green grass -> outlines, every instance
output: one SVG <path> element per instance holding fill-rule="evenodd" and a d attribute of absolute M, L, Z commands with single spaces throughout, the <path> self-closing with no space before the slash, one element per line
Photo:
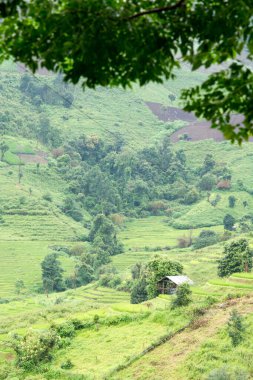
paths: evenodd
<path fill-rule="evenodd" d="M 41 267 L 40 265 L 43 259 L 50 252 L 48 246 L 58 243 L 57 242 L 25 241 L 12 242 L 8 241 L 4 242 L 0 241 L 1 262 L 0 281 L 0 297 L 4 297 L 15 296 L 15 282 L 18 280 L 23 280 L 28 292 L 33 288 L 34 284 L 41 282 Z M 74 261 L 66 255 L 61 255 L 60 259 L 66 272 L 65 275 L 71 274 L 74 266 Z"/>
<path fill-rule="evenodd" d="M 173 247 L 177 246 L 178 242 L 178 238 L 185 236 L 189 236 L 190 232 L 189 230 L 180 230 L 173 228 L 170 224 L 170 219 L 163 216 L 164 217 L 157 216 L 141 219 L 134 219 L 130 221 L 126 222 L 125 227 L 120 233 L 119 235 L 124 244 L 126 248 L 130 248 L 134 250 L 144 249 L 146 247 L 151 248 L 162 247 Z M 193 238 L 199 235 L 201 228 L 197 228 L 191 231 Z M 216 225 L 212 230 L 221 233 L 223 232 L 223 226 Z"/>
<path fill-rule="evenodd" d="M 246 289 L 253 290 L 253 283 L 251 284 L 247 284 L 238 282 L 234 282 L 229 280 L 222 280 L 218 279 L 216 280 L 211 280 L 210 279 L 209 284 L 214 285 L 225 287 L 235 288 L 242 289 Z"/>
<path fill-rule="evenodd" d="M 253 331 L 253 314 L 249 314 L 246 319 L 247 327 L 245 337 L 242 343 L 236 347 L 233 347 L 229 338 L 225 327 L 221 328 L 219 332 L 212 338 L 207 339 L 204 344 L 203 344 L 189 356 L 181 368 L 179 368 L 178 372 L 182 378 L 189 380 L 204 379 L 215 369 L 224 368 L 229 372 L 235 373 L 237 371 L 244 372 L 250 376 L 245 378 L 250 378 L 253 370 L 253 355 L 252 357 L 253 345 L 252 337 Z"/>

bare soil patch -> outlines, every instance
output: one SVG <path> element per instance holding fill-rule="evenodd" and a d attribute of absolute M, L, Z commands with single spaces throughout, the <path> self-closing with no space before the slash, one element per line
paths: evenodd
<path fill-rule="evenodd" d="M 206 122 L 202 121 L 204 122 L 196 122 L 192 124 L 186 126 L 173 133 L 171 136 L 171 140 L 174 144 L 180 140 L 180 136 L 184 134 L 188 135 L 187 141 L 198 141 L 208 139 L 213 139 L 216 141 L 221 142 L 219 141 L 224 141 L 225 139 L 223 135 L 220 131 L 216 129 L 212 129 L 210 126 L 210 123 Z"/>
<path fill-rule="evenodd" d="M 160 120 L 165 121 L 171 121 L 180 120 L 188 122 L 193 122 L 197 120 L 197 119 L 194 114 L 186 112 L 180 109 L 175 107 L 163 106 L 162 104 L 153 102 L 145 102 L 148 107 Z"/>
<path fill-rule="evenodd" d="M 19 153 L 17 154 L 20 159 L 25 163 L 32 163 L 47 164 L 48 160 L 47 159 L 47 155 L 46 153 L 42 151 L 39 151 L 34 154 L 29 154 Z"/>
<path fill-rule="evenodd" d="M 159 103 L 151 102 L 145 102 L 148 107 L 158 119 L 165 122 L 170 121 L 181 120 L 190 124 L 182 128 L 175 132 L 171 136 L 171 140 L 174 144 L 179 141 L 181 135 L 187 134 L 187 141 L 198 141 L 208 139 L 213 139 L 218 142 L 226 140 L 220 131 L 216 129 L 212 129 L 209 122 L 205 121 L 198 121 L 198 120 L 193 113 L 188 113 L 176 107 L 166 107 Z M 234 115 L 230 123 L 235 124 L 242 122 L 242 116 L 238 115 Z M 252 139 L 249 140 L 252 141 Z"/>

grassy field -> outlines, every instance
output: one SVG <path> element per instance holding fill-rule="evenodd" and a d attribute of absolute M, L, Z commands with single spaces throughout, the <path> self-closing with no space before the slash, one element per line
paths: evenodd
<path fill-rule="evenodd" d="M 120 379 L 143 380 L 164 379 L 170 372 L 170 378 L 174 380 L 202 380 L 206 379 L 210 372 L 217 368 L 227 367 L 229 371 L 242 370 L 249 374 L 247 377 L 238 377 L 235 379 L 250 379 L 252 372 L 252 339 L 251 341 L 253 315 L 250 303 L 252 296 L 250 298 L 246 298 L 229 303 L 222 309 L 218 307 L 213 308 L 197 321 L 188 328 L 161 346 L 156 348 L 152 351 L 134 362 L 130 365 L 110 378 L 110 380 L 122 380 Z M 226 326 L 231 310 L 236 307 L 247 317 L 248 326 L 245 341 L 241 345 L 236 348 L 233 347 L 227 333 Z M 216 377 L 214 379 L 228 378 L 230 377 Z"/>

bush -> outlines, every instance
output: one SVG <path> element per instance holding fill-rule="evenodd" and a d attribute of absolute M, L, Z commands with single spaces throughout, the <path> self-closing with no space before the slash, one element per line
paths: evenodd
<path fill-rule="evenodd" d="M 49 201 L 47 202 L 52 202 L 53 199 L 51 194 L 50 193 L 46 193 L 42 196 L 43 200 Z"/>
<path fill-rule="evenodd" d="M 53 348 L 59 344 L 60 339 L 56 332 L 52 330 L 46 332 L 40 333 L 31 329 L 24 337 L 21 337 L 16 335 L 13 337 L 12 346 L 17 356 L 17 362 L 18 366 L 22 367 L 28 370 L 36 366 L 42 362 L 51 360 L 52 356 L 52 352 Z"/>
<path fill-rule="evenodd" d="M 58 335 L 62 338 L 69 337 L 73 337 L 75 334 L 75 327 L 73 323 L 71 322 L 67 322 L 60 325 L 54 327 L 54 328 Z"/>
<path fill-rule="evenodd" d="M 228 334 L 231 339 L 232 345 L 235 347 L 241 343 L 243 341 L 246 328 L 244 324 L 243 317 L 235 310 L 234 309 L 230 315 L 230 317 L 228 323 Z"/>
<path fill-rule="evenodd" d="M 187 191 L 183 201 L 185 204 L 190 205 L 198 201 L 199 197 L 199 195 L 196 189 L 194 188 L 192 189 Z"/>
<path fill-rule="evenodd" d="M 198 249 L 206 247 L 217 243 L 219 239 L 218 238 L 217 234 L 214 231 L 210 230 L 202 230 L 199 235 L 197 239 L 195 241 L 193 247 L 194 245 L 194 249 Z"/>
<path fill-rule="evenodd" d="M 201 179 L 199 185 L 200 189 L 204 191 L 211 191 L 213 188 L 216 182 L 216 177 L 210 174 L 205 174 Z"/>
<path fill-rule="evenodd" d="M 99 285 L 102 286 L 112 288 L 116 288 L 121 284 L 121 280 L 120 276 L 111 273 L 107 273 L 100 276 L 99 281 Z"/>
<path fill-rule="evenodd" d="M 147 288 L 147 284 L 145 278 L 142 278 L 136 281 L 135 282 L 131 291 L 131 303 L 133 304 L 137 304 L 146 301 L 148 298 Z"/>
<path fill-rule="evenodd" d="M 212 371 L 211 372 L 207 378 L 207 380 L 249 380 L 249 374 L 240 369 L 237 369 L 234 371 L 229 368 L 218 368 L 220 369 L 215 369 Z"/>
<path fill-rule="evenodd" d="M 70 369 L 74 367 L 74 366 L 70 359 L 67 359 L 66 361 L 61 364 L 61 368 L 64 369 Z"/>
<path fill-rule="evenodd" d="M 230 214 L 226 214 L 223 220 L 224 229 L 227 230 L 232 231 L 235 223 L 236 222 L 235 218 L 231 215 Z"/>
<path fill-rule="evenodd" d="M 191 296 L 192 292 L 190 288 L 189 284 L 185 283 L 179 286 L 178 287 L 176 293 L 176 297 L 174 298 L 172 302 L 172 306 L 173 308 L 178 307 L 186 306 L 190 303 L 192 302 Z"/>
<path fill-rule="evenodd" d="M 229 203 L 229 207 L 231 208 L 234 208 L 236 202 L 236 198 L 235 197 L 231 195 L 231 197 L 230 195 L 228 199 Z"/>
<path fill-rule="evenodd" d="M 192 237 L 190 233 L 189 236 L 185 236 L 185 235 L 177 239 L 178 243 L 178 247 L 181 248 L 186 248 L 191 246 L 192 244 Z"/>

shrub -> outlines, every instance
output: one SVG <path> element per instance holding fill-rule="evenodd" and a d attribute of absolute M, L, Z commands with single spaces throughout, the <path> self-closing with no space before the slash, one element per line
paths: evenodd
<path fill-rule="evenodd" d="M 54 328 L 58 335 L 62 338 L 69 337 L 73 337 L 75 334 L 75 327 L 73 323 L 71 322 L 68 322 L 64 323 L 54 327 Z"/>
<path fill-rule="evenodd" d="M 145 278 L 142 278 L 136 281 L 135 282 L 131 291 L 131 303 L 133 304 L 137 304 L 146 301 L 148 298 L 147 288 L 147 284 Z"/>
<path fill-rule="evenodd" d="M 199 195 L 196 189 L 194 188 L 192 189 L 187 191 L 185 196 L 184 199 L 184 203 L 188 205 L 190 205 L 198 201 L 199 197 Z"/>
<path fill-rule="evenodd" d="M 79 244 L 74 245 L 76 246 L 71 247 L 71 249 L 69 251 L 70 256 L 81 256 L 85 249 L 83 245 Z"/>
<path fill-rule="evenodd" d="M 214 231 L 210 230 L 202 230 L 197 238 L 194 243 L 194 248 L 197 249 L 198 249 L 215 244 L 218 242 L 218 237 L 216 233 Z"/>
<path fill-rule="evenodd" d="M 53 199 L 51 194 L 49 193 L 45 193 L 45 195 L 44 193 L 42 197 L 43 199 L 44 200 L 45 200 L 49 202 L 52 202 Z"/>
<path fill-rule="evenodd" d="M 192 237 L 190 233 L 189 236 L 185 236 L 185 235 L 181 237 L 180 237 L 177 239 L 178 243 L 178 247 L 181 248 L 186 248 L 192 245 Z"/>
<path fill-rule="evenodd" d="M 238 345 L 243 341 L 246 328 L 244 324 L 243 317 L 235 310 L 233 310 L 230 315 L 227 328 L 228 330 L 228 334 L 231 339 L 232 344 L 234 347 Z"/>
<path fill-rule="evenodd" d="M 236 202 L 236 198 L 232 195 L 231 196 L 230 195 L 228 199 L 229 203 L 229 207 L 232 208 L 234 207 Z"/>
<path fill-rule="evenodd" d="M 228 214 L 226 214 L 223 220 L 224 229 L 231 231 L 232 231 L 235 223 L 236 222 L 234 217 L 232 215 Z"/>
<path fill-rule="evenodd" d="M 100 276 L 99 281 L 99 285 L 102 286 L 112 288 L 116 288 L 121 284 L 121 280 L 120 276 L 111 273 L 107 273 Z"/>
<path fill-rule="evenodd" d="M 200 189 L 206 191 L 211 191 L 213 188 L 216 182 L 216 179 L 214 175 L 209 174 L 205 174 L 201 179 L 199 185 Z"/>
<path fill-rule="evenodd" d="M 66 361 L 61 364 L 61 368 L 64 369 L 70 369 L 74 367 L 74 366 L 70 359 L 67 359 Z"/>
<path fill-rule="evenodd" d="M 234 371 L 229 368 L 219 368 L 211 371 L 211 372 L 207 378 L 207 380 L 249 380 L 249 374 L 248 374 L 244 371 L 240 369 L 237 369 Z"/>
<path fill-rule="evenodd" d="M 18 366 L 22 367 L 28 370 L 39 364 L 44 361 L 49 361 L 52 357 L 52 351 L 55 346 L 59 343 L 59 337 L 55 331 L 51 330 L 42 333 L 32 330 L 22 337 L 16 335 L 13 337 L 12 346 L 17 356 L 17 362 Z"/>
<path fill-rule="evenodd" d="M 172 306 L 173 308 L 178 307 L 186 306 L 191 302 L 192 302 L 191 296 L 192 292 L 190 288 L 189 284 L 185 283 L 179 286 L 178 287 L 176 293 L 176 297 L 174 298 L 172 302 Z"/>

